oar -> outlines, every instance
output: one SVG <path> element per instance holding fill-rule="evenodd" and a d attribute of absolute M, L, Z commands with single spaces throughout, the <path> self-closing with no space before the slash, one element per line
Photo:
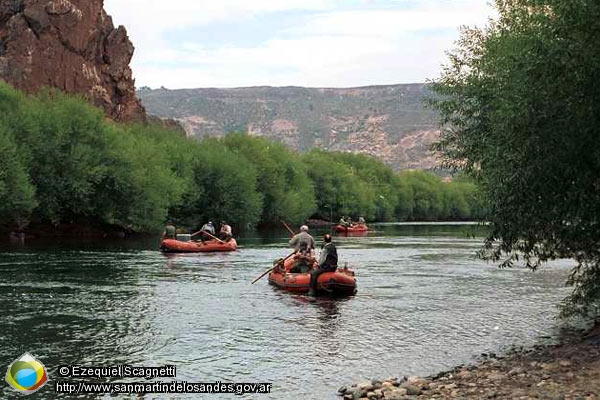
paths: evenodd
<path fill-rule="evenodd" d="M 253 284 L 259 280 L 274 269 L 276 267 L 282 263 L 283 263 L 292 256 L 297 253 L 294 251 L 283 259 L 276 262 L 273 267 L 272 267 L 266 271 L 252 282 L 251 284 Z"/>
<path fill-rule="evenodd" d="M 221 243 L 225 244 L 227 243 L 218 238 L 205 231 L 201 230 L 191 235 L 192 237 L 198 234 L 203 233 L 204 233 L 210 237 L 220 242 Z"/>
<path fill-rule="evenodd" d="M 295 232 L 283 221 L 281 221 L 282 223 L 291 235 L 294 236 L 295 234 Z"/>

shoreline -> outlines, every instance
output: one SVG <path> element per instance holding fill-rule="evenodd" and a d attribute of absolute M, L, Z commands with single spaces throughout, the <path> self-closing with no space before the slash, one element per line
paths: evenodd
<path fill-rule="evenodd" d="M 399 400 L 404 399 L 452 399 L 456 398 L 483 399 L 542 399 L 587 400 L 600 399 L 600 323 L 598 320 L 589 330 L 567 331 L 561 335 L 559 344 L 536 345 L 528 349 L 520 350 L 497 356 L 493 353 L 486 359 L 479 361 L 472 365 L 461 365 L 428 377 L 423 378 L 416 376 L 375 380 L 341 387 L 337 394 L 346 400 L 371 399 Z"/>
<path fill-rule="evenodd" d="M 5 227 L 0 227 L 0 242 L 15 242 L 54 238 L 75 238 L 98 239 L 113 239 L 142 236 L 155 235 L 160 235 L 160 229 L 154 232 L 136 231 L 116 225 L 104 224 L 92 220 L 88 222 L 79 222 L 54 226 L 47 224 L 36 224 L 28 227 L 22 230 L 8 229 Z M 475 226 L 481 223 L 474 221 L 405 221 L 403 222 L 369 222 L 374 226 L 426 226 L 430 225 L 469 226 Z M 304 222 L 311 228 L 330 228 L 335 226 L 338 222 L 331 222 L 324 220 L 311 219 Z M 267 224 L 257 228 L 257 230 L 280 229 L 279 224 Z M 185 230 L 193 231 L 190 228 Z"/>

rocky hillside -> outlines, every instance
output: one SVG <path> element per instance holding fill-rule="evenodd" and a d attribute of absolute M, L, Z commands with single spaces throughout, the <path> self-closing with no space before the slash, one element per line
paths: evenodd
<path fill-rule="evenodd" d="M 424 107 L 423 101 L 430 93 L 424 84 L 409 84 L 341 89 L 326 89 L 291 87 L 259 87 L 228 89 L 195 89 L 175 90 L 143 88 L 137 92 L 149 114 L 177 119 L 183 124 L 188 135 L 199 137 L 219 136 L 234 131 L 240 131 L 277 140 L 301 151 L 316 147 L 325 149 L 367 153 L 375 156 L 397 169 L 432 169 L 436 163 L 436 158 L 429 150 L 430 143 L 436 139 L 438 134 L 435 113 Z"/>
<path fill-rule="evenodd" d="M 104 108 L 110 117 L 119 121 L 141 121 L 146 119 L 145 112 L 135 93 L 134 83 L 129 65 L 134 49 L 123 26 L 114 29 L 111 17 L 103 10 L 103 0 L 0 0 L 0 78 L 17 88 L 30 93 L 36 92 L 43 86 L 55 87 L 69 93 L 80 93 L 96 105 Z"/>

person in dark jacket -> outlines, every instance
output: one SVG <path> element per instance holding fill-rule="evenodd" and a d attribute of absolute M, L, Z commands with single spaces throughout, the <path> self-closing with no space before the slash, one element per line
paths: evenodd
<path fill-rule="evenodd" d="M 325 234 L 323 238 L 324 242 L 319 258 L 318 265 L 311 273 L 310 287 L 309 296 L 315 296 L 316 293 L 318 277 L 323 273 L 328 272 L 333 272 L 337 270 L 337 266 L 338 258 L 336 246 L 332 242 L 332 238 L 330 234 Z"/>

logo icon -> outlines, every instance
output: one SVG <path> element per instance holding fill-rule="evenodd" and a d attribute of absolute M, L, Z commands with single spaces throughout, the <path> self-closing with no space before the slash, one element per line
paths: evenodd
<path fill-rule="evenodd" d="M 6 382 L 15 389 L 25 394 L 30 394 L 35 392 L 45 385 L 48 381 L 48 377 L 44 365 L 28 353 L 24 353 L 21 357 L 13 362 L 9 367 L 6 376 Z"/>

